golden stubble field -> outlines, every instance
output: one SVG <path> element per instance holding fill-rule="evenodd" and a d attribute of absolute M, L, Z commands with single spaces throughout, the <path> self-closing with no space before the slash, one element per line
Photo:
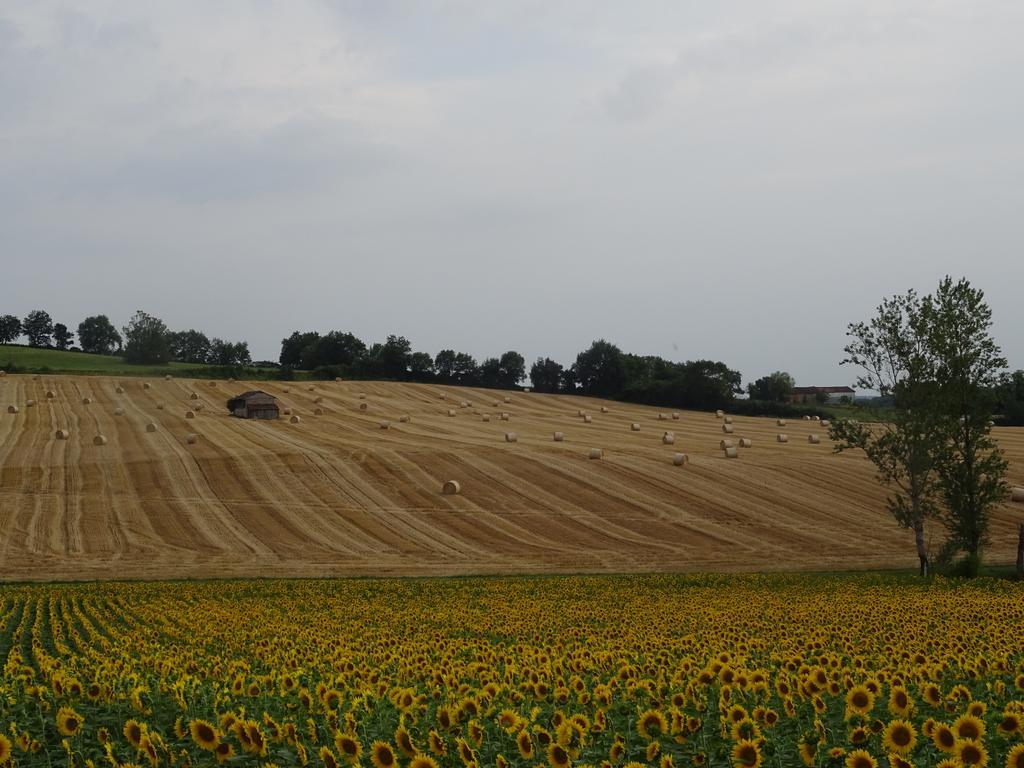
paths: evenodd
<path fill-rule="evenodd" d="M 498 392 L 431 385 L 365 382 L 235 382 L 93 377 L 8 375 L 0 379 L 0 579 L 154 578 L 224 576 L 430 575 L 550 572 L 720 571 L 913 567 L 916 562 L 909 534 L 896 528 L 883 509 L 884 494 L 866 461 L 855 455 L 834 455 L 825 430 L 811 422 L 734 417 L 734 437 L 753 441 L 732 461 L 719 450 L 722 423 L 713 413 L 679 412 L 679 419 L 659 420 L 668 410 L 567 396 Z M 301 418 L 301 423 L 244 421 L 227 415 L 225 400 L 248 389 L 264 389 Z M 1011 562 L 1024 505 L 1005 505 L 992 524 L 991 561 Z M 998 429 L 995 434 L 1011 460 L 1010 481 L 1024 485 L 1024 430 Z M 442 484 L 451 478 L 461 483 L 460 495 L 442 495 Z M 677 451 L 691 458 L 685 467 L 671 463 Z M 604 450 L 600 461 L 586 458 L 591 447 Z M 675 445 L 662 444 L 665 430 L 675 432 Z M 780 430 L 790 437 L 785 445 L 774 442 Z M 822 438 L 817 446 L 806 441 L 812 431 Z M 57 429 L 68 429 L 69 440 L 57 440 Z"/>

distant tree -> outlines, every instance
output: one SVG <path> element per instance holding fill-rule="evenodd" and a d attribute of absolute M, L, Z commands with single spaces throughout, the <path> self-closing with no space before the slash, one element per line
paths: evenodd
<path fill-rule="evenodd" d="M 792 376 L 786 372 L 778 371 L 766 376 L 762 377 L 746 387 L 751 399 L 762 400 L 772 402 L 785 402 L 787 398 L 792 392 L 795 386 L 795 382 Z"/>
<path fill-rule="evenodd" d="M 564 393 L 576 393 L 578 389 L 576 375 L 576 369 L 575 364 L 563 369 L 559 377 L 559 390 Z"/>
<path fill-rule="evenodd" d="M 479 367 L 479 380 L 482 385 L 486 387 L 497 387 L 502 384 L 501 365 L 498 358 L 491 357 L 484 360 Z"/>
<path fill-rule="evenodd" d="M 22 328 L 20 319 L 13 315 L 0 315 L 0 343 L 7 344 L 16 341 L 20 336 L 22 332 Z"/>
<path fill-rule="evenodd" d="M 823 405 L 829 403 L 829 395 L 825 392 L 819 391 L 814 394 L 816 404 Z"/>
<path fill-rule="evenodd" d="M 347 370 L 351 368 L 366 350 L 365 343 L 349 332 L 331 331 L 307 345 L 302 360 L 304 368 L 311 369 L 321 366 L 337 366 Z"/>
<path fill-rule="evenodd" d="M 170 354 L 169 331 L 163 321 L 139 309 L 123 329 L 125 344 L 123 355 L 124 360 L 129 363 L 160 364 L 167 363 L 171 358 Z"/>
<path fill-rule="evenodd" d="M 252 364 L 247 342 L 232 343 L 214 337 L 210 342 L 210 350 L 206 361 L 219 366 L 238 367 L 247 366 Z"/>
<path fill-rule="evenodd" d="M 66 350 L 73 344 L 73 335 L 63 323 L 56 323 L 53 327 L 53 343 L 55 348 L 62 350 Z"/>
<path fill-rule="evenodd" d="M 576 381 L 585 394 L 609 397 L 617 396 L 626 385 L 626 375 L 622 351 L 615 345 L 601 339 L 592 343 L 591 347 L 578 354 L 575 365 Z"/>
<path fill-rule="evenodd" d="M 423 382 L 432 380 L 434 371 L 434 364 L 433 359 L 428 353 L 422 352 L 415 352 L 411 354 L 409 361 L 409 373 L 411 380 L 416 381 Z"/>
<path fill-rule="evenodd" d="M 304 352 L 320 338 L 320 334 L 315 332 L 302 333 L 295 331 L 287 338 L 282 340 L 282 345 L 279 360 L 281 366 L 287 368 L 298 368 L 302 365 Z"/>
<path fill-rule="evenodd" d="M 381 374 L 390 379 L 401 380 L 408 378 L 409 366 L 412 350 L 410 341 L 403 336 L 389 335 L 382 347 L 380 353 Z"/>
<path fill-rule="evenodd" d="M 499 375 L 499 385 L 506 387 L 515 387 L 525 378 L 526 374 L 525 360 L 522 355 L 515 351 L 510 350 L 504 353 L 500 358 Z"/>
<path fill-rule="evenodd" d="M 538 392 L 552 393 L 559 392 L 563 370 L 563 366 L 549 358 L 538 358 L 530 368 L 530 379 L 533 389 Z"/>
<path fill-rule="evenodd" d="M 445 349 L 438 352 L 434 359 L 434 370 L 436 378 L 440 381 L 445 382 L 453 382 L 455 373 L 456 352 L 451 349 Z"/>
<path fill-rule="evenodd" d="M 185 331 L 173 332 L 169 334 L 169 341 L 171 358 L 179 362 L 198 363 L 207 363 L 211 355 L 211 342 L 205 334 L 194 329 Z"/>
<path fill-rule="evenodd" d="M 54 330 L 51 317 L 47 312 L 40 310 L 34 310 L 28 314 L 22 322 L 22 329 L 28 340 L 29 346 L 36 347 L 49 347 L 51 343 L 51 336 Z"/>
<path fill-rule="evenodd" d="M 120 334 L 112 324 L 106 315 L 98 315 L 85 318 L 78 326 L 79 343 L 83 352 L 108 355 L 112 354 L 121 347 L 122 339 Z"/>
<path fill-rule="evenodd" d="M 466 353 L 458 353 L 450 349 L 446 349 L 437 353 L 434 360 L 435 374 L 438 380 L 445 382 L 466 385 L 478 384 L 480 380 L 480 370 L 474 358 Z"/>
<path fill-rule="evenodd" d="M 1018 370 L 1008 377 L 1004 385 L 999 388 L 999 411 L 1002 415 L 1002 424 L 1008 426 L 1024 426 L 1024 370 Z"/>

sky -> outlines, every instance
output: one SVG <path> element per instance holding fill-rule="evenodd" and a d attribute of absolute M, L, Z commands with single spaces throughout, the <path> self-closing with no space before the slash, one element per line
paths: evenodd
<path fill-rule="evenodd" d="M 73 328 L 86 315 L 105 313 L 120 327 L 139 307 L 177 328 L 249 343 L 254 359 L 277 359 L 281 339 L 295 330 L 349 330 L 369 343 L 399 333 L 424 352 L 452 348 L 483 358 L 511 349 L 568 363 L 595 338 L 606 338 L 627 351 L 679 360 L 712 358 L 741 371 L 746 382 L 775 370 L 789 370 L 801 385 L 851 384 L 856 372 L 840 365 L 847 323 L 867 319 L 882 298 L 914 288 L 927 293 L 948 273 L 983 289 L 994 312 L 994 335 L 1013 367 L 1024 368 L 1024 258 L 1024 87 L 1023 4 L 1013 1 L 600 2 L 592 0 L 318 2 L 314 0 L 177 0 L 173 2 L 5 0 L 0 6 L 0 315 L 42 309 Z"/>

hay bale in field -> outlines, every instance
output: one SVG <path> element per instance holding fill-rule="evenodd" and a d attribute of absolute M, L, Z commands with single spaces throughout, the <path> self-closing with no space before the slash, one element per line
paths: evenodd
<path fill-rule="evenodd" d="M 124 408 L 118 407 L 114 409 L 114 415 L 117 416 L 123 416 L 125 412 Z"/>
<path fill-rule="evenodd" d="M 146 428 L 146 432 L 149 433 L 154 433 L 157 431 L 157 427 L 155 423 L 147 423 Z"/>
<path fill-rule="evenodd" d="M 583 422 L 586 423 L 592 423 L 592 417 L 588 414 L 587 414 L 582 417 Z"/>
<path fill-rule="evenodd" d="M 194 407 L 194 409 L 197 413 L 203 411 L 205 407 L 203 403 L 197 403 Z"/>
<path fill-rule="evenodd" d="M 115 389 L 115 393 L 118 394 L 123 394 L 124 390 L 121 386 L 117 386 Z"/>
<path fill-rule="evenodd" d="M 716 417 L 720 419 L 724 417 L 724 411 L 720 409 L 715 412 Z"/>
<path fill-rule="evenodd" d="M 300 423 L 301 419 L 298 415 L 292 415 L 289 420 L 291 424 L 296 424 Z"/>
<path fill-rule="evenodd" d="M 511 398 L 509 396 L 505 396 L 503 400 L 504 403 L 509 403 L 511 402 Z"/>
<path fill-rule="evenodd" d="M 144 382 L 143 385 L 143 389 L 146 390 L 150 389 L 151 387 L 150 383 L 146 382 Z"/>
<path fill-rule="evenodd" d="M 672 459 L 672 463 L 676 466 L 682 466 L 686 464 L 689 460 L 688 455 L 683 453 L 674 453 Z"/>
<path fill-rule="evenodd" d="M 724 454 L 725 458 L 730 459 L 735 459 L 739 457 L 738 449 L 734 447 L 724 449 Z"/>
<path fill-rule="evenodd" d="M 213 388 L 217 386 L 217 382 L 212 380 L 208 382 L 208 386 L 211 388 Z"/>
<path fill-rule="evenodd" d="M 481 418 L 483 422 L 490 422 L 491 418 L 489 413 L 484 413 Z"/>
<path fill-rule="evenodd" d="M 82 400 L 82 404 L 84 405 L 88 405 L 92 403 L 92 401 L 90 397 L 83 397 Z"/>
<path fill-rule="evenodd" d="M 829 427 L 830 425 L 830 421 L 828 420 L 820 420 L 820 425 L 823 427 Z"/>
<path fill-rule="evenodd" d="M 45 394 L 46 399 L 55 399 L 56 396 L 54 391 L 50 390 L 47 390 Z"/>
<path fill-rule="evenodd" d="M 283 393 L 290 393 L 290 389 L 289 387 L 285 387 L 282 389 Z"/>
<path fill-rule="evenodd" d="M 408 415 L 401 415 L 399 419 L 400 423 L 408 423 L 411 421 L 411 417 Z"/>
<path fill-rule="evenodd" d="M 729 416 L 725 416 L 724 419 L 724 423 L 727 424 L 732 424 L 733 422 L 733 418 Z"/>
<path fill-rule="evenodd" d="M 390 429 L 391 423 L 391 422 L 386 420 L 382 420 L 379 424 L 379 428 L 383 430 L 387 430 Z"/>
<path fill-rule="evenodd" d="M 777 426 L 782 427 L 786 426 L 788 424 L 787 423 L 785 419 L 777 419 Z"/>
<path fill-rule="evenodd" d="M 456 495 L 460 493 L 461 489 L 460 483 L 455 480 L 448 480 L 443 484 L 442 491 L 443 495 Z"/>
<path fill-rule="evenodd" d="M 448 409 L 447 412 L 447 416 L 450 417 L 454 417 L 458 414 L 457 413 L 454 409 Z"/>
<path fill-rule="evenodd" d="M 308 391 L 312 392 L 315 391 L 315 386 L 311 385 L 308 386 Z"/>
<path fill-rule="evenodd" d="M 191 400 L 198 400 L 198 394 L 195 392 L 191 392 L 189 398 Z"/>
<path fill-rule="evenodd" d="M 738 447 L 743 448 L 752 448 L 752 440 L 747 438 L 740 438 L 738 443 Z"/>
<path fill-rule="evenodd" d="M 103 446 L 107 444 L 107 438 L 101 434 L 97 434 L 93 439 L 93 444 L 96 446 Z"/>
<path fill-rule="evenodd" d="M 631 431 L 640 431 L 641 427 L 640 423 L 632 422 L 630 426 Z"/>
<path fill-rule="evenodd" d="M 663 413 L 658 413 L 657 415 L 657 419 L 660 420 L 668 420 L 669 418 L 667 414 Z"/>
<path fill-rule="evenodd" d="M 164 410 L 165 406 L 164 403 L 160 402 L 162 403 L 157 403 L 156 408 L 159 410 Z"/>
<path fill-rule="evenodd" d="M 19 408 L 15 405 L 12 404 L 7 407 L 7 412 L 10 414 L 15 414 L 19 413 Z"/>
<path fill-rule="evenodd" d="M 732 439 L 724 439 L 720 441 L 720 449 L 724 450 L 728 448 L 734 447 L 734 443 Z"/>
<path fill-rule="evenodd" d="M 500 403 L 496 400 L 492 402 L 492 407 L 494 408 L 498 408 L 500 404 L 498 404 Z"/>
<path fill-rule="evenodd" d="M 165 375 L 165 381 L 170 381 L 172 380 L 172 376 L 169 374 Z"/>
<path fill-rule="evenodd" d="M 809 434 L 808 437 L 808 443 L 813 444 L 819 444 L 820 440 L 819 436 L 815 434 Z"/>
<path fill-rule="evenodd" d="M 289 407 L 285 407 L 281 412 L 285 415 L 291 415 L 293 410 Z"/>
<path fill-rule="evenodd" d="M 319 396 L 314 399 L 314 404 L 319 404 L 323 402 L 323 396 Z"/>
<path fill-rule="evenodd" d="M 556 430 L 553 434 L 553 441 L 560 442 L 564 441 L 564 433 Z"/>
<path fill-rule="evenodd" d="M 40 380 L 40 376 L 37 374 L 36 374 L 32 376 L 32 380 L 34 381 L 38 381 Z"/>
<path fill-rule="evenodd" d="M 675 435 L 667 433 L 662 437 L 663 444 L 667 445 L 671 445 L 675 443 Z"/>
<path fill-rule="evenodd" d="M 680 416 L 678 412 L 672 412 L 670 417 L 674 420 L 679 420 Z"/>
<path fill-rule="evenodd" d="M 447 395 L 443 393 L 442 392 L 439 396 L 440 399 L 445 400 L 447 399 Z"/>
<path fill-rule="evenodd" d="M 513 443 L 518 441 L 518 437 L 517 433 L 513 432 L 506 432 L 504 435 L 505 441 L 509 443 Z"/>
<path fill-rule="evenodd" d="M 811 420 L 811 416 L 809 415 L 805 415 L 801 418 L 803 418 L 803 420 L 807 421 Z"/>
<path fill-rule="evenodd" d="M 722 429 L 723 433 L 730 434 L 734 433 L 734 427 L 730 424 L 723 424 Z"/>
<path fill-rule="evenodd" d="M 335 382 L 341 382 L 344 380 L 340 376 L 335 378 Z"/>
<path fill-rule="evenodd" d="M 33 407 L 36 405 L 36 401 L 33 399 L 27 399 L 25 405 L 29 408 Z"/>
<path fill-rule="evenodd" d="M 6 376 L 6 372 L 2 370 L 0 370 L 0 377 L 2 377 Z"/>
<path fill-rule="evenodd" d="M 366 403 L 360 403 L 359 408 L 359 410 L 364 412 L 368 410 L 368 404 Z"/>
<path fill-rule="evenodd" d="M 602 413 L 608 413 L 609 411 L 608 407 L 606 406 L 601 406 L 600 411 Z"/>
<path fill-rule="evenodd" d="M 68 440 L 70 436 L 69 430 L 63 429 L 58 429 L 55 433 L 55 438 L 58 440 Z"/>
<path fill-rule="evenodd" d="M 598 448 L 591 448 L 588 452 L 588 459 L 594 460 L 603 459 L 603 450 Z"/>
<path fill-rule="evenodd" d="M 366 394 L 364 393 L 358 395 L 358 399 L 363 400 L 367 399 L 366 398 Z"/>
<path fill-rule="evenodd" d="M 190 410 L 185 413 L 185 418 L 188 419 L 194 419 L 196 415 L 195 412 Z"/>
<path fill-rule="evenodd" d="M 193 433 L 188 433 L 186 436 L 186 440 L 187 444 L 192 445 L 197 443 L 200 435 Z"/>
<path fill-rule="evenodd" d="M 509 421 L 510 419 L 510 413 L 506 412 L 502 412 L 500 415 L 500 419 L 503 421 Z"/>
<path fill-rule="evenodd" d="M 776 438 L 778 443 L 787 443 L 788 441 L 788 436 L 785 434 L 779 433 Z"/>
<path fill-rule="evenodd" d="M 813 421 L 819 421 L 821 420 L 820 416 L 815 415 L 811 417 Z"/>
<path fill-rule="evenodd" d="M 577 416 L 580 417 L 584 416 L 587 413 L 582 409 L 578 409 L 577 412 Z"/>
<path fill-rule="evenodd" d="M 1011 501 L 1019 503 L 1024 503 L 1024 487 L 1014 487 L 1011 491 Z"/>
<path fill-rule="evenodd" d="M 458 404 L 460 408 L 468 408 L 470 404 L 469 403 L 468 401 L 462 401 Z"/>
<path fill-rule="evenodd" d="M 320 416 L 324 415 L 324 411 L 323 409 L 318 407 L 319 408 L 314 409 L 314 415 L 316 416 Z"/>

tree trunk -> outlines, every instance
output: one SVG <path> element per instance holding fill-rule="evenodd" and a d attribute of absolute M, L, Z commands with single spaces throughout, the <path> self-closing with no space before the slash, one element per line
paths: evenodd
<path fill-rule="evenodd" d="M 924 538 L 924 521 L 918 518 L 914 523 L 913 529 L 914 529 L 915 542 L 920 563 L 920 576 L 927 577 L 930 571 L 930 564 Z"/>
<path fill-rule="evenodd" d="M 1018 580 L 1024 581 L 1024 523 L 1020 523 L 1018 531 L 1018 542 L 1016 566 L 1016 575 Z"/>

